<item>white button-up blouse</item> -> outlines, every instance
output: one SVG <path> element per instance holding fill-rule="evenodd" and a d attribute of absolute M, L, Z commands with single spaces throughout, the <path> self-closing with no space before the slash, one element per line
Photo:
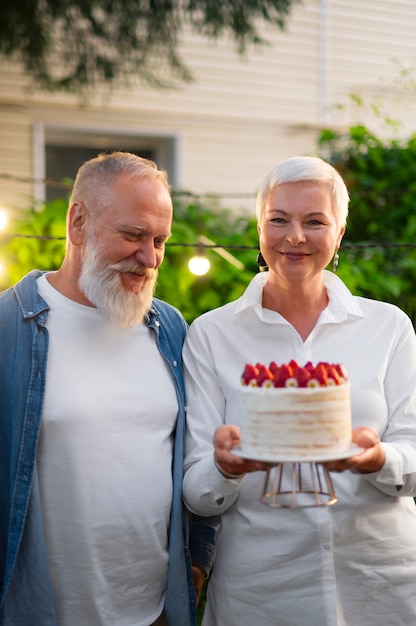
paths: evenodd
<path fill-rule="evenodd" d="M 262 290 L 267 278 L 267 272 L 256 275 L 241 298 L 202 316 L 192 324 L 187 336 L 184 352 L 186 369 L 187 425 L 184 495 L 187 505 L 199 515 L 222 514 L 218 533 L 216 558 L 209 586 L 204 626 L 390 626 L 416 624 L 416 508 L 413 498 L 416 494 L 416 338 L 410 319 L 394 305 L 353 296 L 338 277 L 326 270 L 324 279 L 330 301 L 306 341 L 278 313 L 262 308 Z M 212 441 L 215 428 L 225 423 L 239 425 L 239 394 L 241 374 L 246 363 L 285 363 L 292 359 L 303 365 L 308 361 L 342 363 L 348 371 L 351 393 L 353 427 L 370 426 L 378 432 L 386 452 L 386 463 L 380 472 L 364 475 L 349 471 L 332 475 L 338 502 L 331 506 L 289 509 L 267 507 L 259 501 L 265 472 L 256 472 L 239 479 L 225 479 L 214 466 Z"/>

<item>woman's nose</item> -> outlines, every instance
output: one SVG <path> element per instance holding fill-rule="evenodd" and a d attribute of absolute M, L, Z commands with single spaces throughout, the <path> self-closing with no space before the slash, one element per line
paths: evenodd
<path fill-rule="evenodd" d="M 298 244 L 305 241 L 306 237 L 303 229 L 300 224 L 292 223 L 289 227 L 288 232 L 286 237 L 287 241 L 294 245 Z"/>

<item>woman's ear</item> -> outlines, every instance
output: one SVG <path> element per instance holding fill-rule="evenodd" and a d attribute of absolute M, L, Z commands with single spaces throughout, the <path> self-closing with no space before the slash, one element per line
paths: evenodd
<path fill-rule="evenodd" d="M 344 234 L 345 234 L 346 226 L 344 226 L 346 225 L 342 226 L 338 235 L 337 242 L 337 250 L 338 250 L 341 244 L 342 239 Z"/>
<path fill-rule="evenodd" d="M 68 223 L 67 227 L 68 231 L 68 237 L 74 247 L 82 244 L 84 240 L 85 230 L 84 226 L 86 218 L 86 208 L 83 202 L 79 202 L 77 201 L 72 204 L 68 212 Z"/>

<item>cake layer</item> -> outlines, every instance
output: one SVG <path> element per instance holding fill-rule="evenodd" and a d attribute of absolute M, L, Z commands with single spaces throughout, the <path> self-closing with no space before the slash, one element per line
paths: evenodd
<path fill-rule="evenodd" d="M 264 455 L 277 456 L 281 455 L 305 457 L 319 453 L 332 451 L 336 453 L 348 450 L 351 444 L 351 424 L 350 387 L 348 382 L 341 385 L 334 385 L 326 387 L 302 388 L 285 388 L 241 387 L 241 449 L 248 454 L 260 453 Z"/>

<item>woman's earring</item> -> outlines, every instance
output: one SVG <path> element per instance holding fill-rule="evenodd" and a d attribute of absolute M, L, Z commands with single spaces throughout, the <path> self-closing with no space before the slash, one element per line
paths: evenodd
<path fill-rule="evenodd" d="M 336 251 L 333 258 L 333 271 L 336 272 L 339 264 L 339 255 L 337 251 Z"/>
<path fill-rule="evenodd" d="M 257 256 L 257 263 L 259 267 L 259 270 L 260 272 L 269 270 L 266 262 L 261 252 L 259 252 Z"/>

